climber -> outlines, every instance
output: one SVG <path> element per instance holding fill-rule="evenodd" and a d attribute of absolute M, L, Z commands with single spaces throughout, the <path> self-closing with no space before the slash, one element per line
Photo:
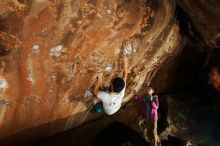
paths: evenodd
<path fill-rule="evenodd" d="M 122 100 L 125 94 L 126 83 L 127 77 L 127 57 L 124 57 L 123 59 L 124 65 L 123 74 L 123 78 L 119 77 L 117 77 L 113 79 L 111 84 L 111 88 L 109 92 L 101 91 L 99 90 L 100 86 L 102 83 L 102 73 L 100 73 L 98 77 L 98 81 L 94 89 L 94 95 L 98 96 L 97 97 L 94 101 L 94 108 L 95 112 L 102 112 L 104 109 L 104 111 L 107 115 L 111 115 L 115 113 L 120 109 Z"/>
<path fill-rule="evenodd" d="M 157 111 L 159 107 L 159 102 L 158 95 L 154 94 L 156 93 L 156 91 L 154 87 L 147 87 L 146 92 L 143 96 L 138 96 L 136 93 L 136 91 L 133 92 L 134 96 L 133 98 L 134 102 L 144 103 L 144 106 L 146 119 L 147 137 L 148 137 L 152 146 L 156 146 L 159 145 L 159 138 L 157 132 L 157 127 L 158 111 Z"/>

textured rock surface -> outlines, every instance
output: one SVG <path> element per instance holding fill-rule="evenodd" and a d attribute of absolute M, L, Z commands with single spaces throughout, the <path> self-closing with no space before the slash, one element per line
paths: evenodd
<path fill-rule="evenodd" d="M 79 125 L 88 120 L 94 119 L 98 115 L 93 115 L 87 111 L 91 105 L 92 97 L 90 97 L 90 92 L 93 88 L 96 78 L 97 73 L 101 71 L 105 72 L 105 86 L 108 86 L 110 78 L 120 73 L 120 56 L 123 54 L 129 56 L 129 74 L 125 102 L 130 99 L 129 93 L 134 89 L 138 90 L 144 83 L 149 84 L 159 68 L 167 58 L 177 55 L 180 51 L 184 43 L 184 39 L 179 33 L 179 29 L 175 19 L 175 2 L 168 0 L 152 0 L 148 1 L 144 0 L 135 1 L 125 0 L 51 0 L 42 0 L 24 1 L 10 0 L 10 1 L 0 1 L 0 63 L 1 67 L 0 84 L 1 91 L 0 100 L 0 139 L 7 137 L 17 138 L 13 142 L 21 141 L 27 138 L 26 142 L 46 137 Z"/>
<path fill-rule="evenodd" d="M 165 62 L 163 66 L 161 66 L 157 73 L 155 75 L 152 81 L 151 85 L 152 85 L 158 88 L 158 92 L 161 94 L 179 93 L 179 92 L 183 93 L 194 92 L 196 89 L 198 85 L 198 81 L 200 77 L 201 71 L 206 61 L 207 55 L 206 51 L 204 51 L 204 47 L 200 44 L 196 44 L 192 41 L 188 41 L 183 50 L 180 54 L 173 58 L 171 58 Z"/>
<path fill-rule="evenodd" d="M 213 105 L 211 105 L 209 99 L 207 102 L 207 99 L 202 100 L 198 95 L 186 95 L 180 94 L 178 95 L 172 95 L 164 96 L 161 100 L 162 104 L 161 106 L 166 114 L 162 114 L 163 118 L 167 119 L 168 124 L 166 129 L 160 134 L 161 139 L 165 138 L 169 135 L 174 135 L 193 145 L 219 145 L 219 119 L 216 115 L 219 111 L 215 111 Z M 168 108 L 163 108 L 167 106 L 164 104 L 168 104 Z M 211 97 L 207 97 L 205 98 L 209 98 Z"/>
<path fill-rule="evenodd" d="M 218 68 L 213 68 L 210 74 L 210 78 L 209 81 L 219 92 L 220 90 L 220 72 Z"/>
<path fill-rule="evenodd" d="M 209 83 L 213 85 L 219 92 L 220 90 L 220 50 L 218 49 L 212 49 L 210 52 L 208 63 L 210 69 L 209 73 L 210 71 L 209 76 Z"/>
<path fill-rule="evenodd" d="M 220 11 L 219 9 L 220 5 L 220 1 L 218 0 L 177 0 L 178 4 L 187 12 L 196 30 L 197 30 L 204 40 L 209 47 L 219 48 L 220 46 Z"/>

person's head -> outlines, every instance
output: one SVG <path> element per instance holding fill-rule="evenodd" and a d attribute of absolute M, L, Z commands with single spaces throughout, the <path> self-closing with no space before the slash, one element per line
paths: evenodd
<path fill-rule="evenodd" d="M 156 92 L 154 87 L 149 86 L 149 87 L 146 88 L 146 91 L 148 95 L 152 95 L 156 93 L 154 92 Z"/>
<path fill-rule="evenodd" d="M 123 79 L 119 77 L 117 77 L 113 79 L 112 84 L 112 91 L 118 93 L 119 93 L 124 89 L 125 85 L 125 83 Z"/>

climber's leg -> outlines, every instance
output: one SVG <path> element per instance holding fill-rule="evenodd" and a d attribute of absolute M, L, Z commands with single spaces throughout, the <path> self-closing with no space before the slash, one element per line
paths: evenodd
<path fill-rule="evenodd" d="M 98 103 L 94 105 L 94 108 L 95 112 L 99 112 L 97 113 L 102 112 L 104 111 L 103 108 L 103 103 L 102 102 L 98 102 Z"/>

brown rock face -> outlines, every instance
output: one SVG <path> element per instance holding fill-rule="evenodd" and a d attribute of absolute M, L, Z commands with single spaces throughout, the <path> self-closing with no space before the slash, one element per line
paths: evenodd
<path fill-rule="evenodd" d="M 129 78 L 128 78 L 125 103 L 131 98 L 130 94 L 133 89 L 137 90 L 144 84 L 149 85 L 154 75 L 167 58 L 172 57 L 180 52 L 185 40 L 179 33 L 179 28 L 174 17 L 175 5 L 171 0 L 140 0 L 136 1 L 126 0 L 43 0 L 22 1 L 13 0 L 9 1 L 0 1 L 0 62 L 1 67 L 0 84 L 0 139 L 13 136 L 21 141 L 24 139 L 28 142 L 60 132 L 79 125 L 96 117 L 87 111 L 91 106 L 92 96 L 90 96 L 98 72 L 104 72 L 105 86 L 109 86 L 110 78 L 120 73 L 120 56 L 123 54 L 128 56 L 129 60 Z"/>
<path fill-rule="evenodd" d="M 209 79 L 209 83 L 211 83 L 216 89 L 220 91 L 220 72 L 218 68 L 213 68 L 211 72 L 210 71 Z"/>
<path fill-rule="evenodd" d="M 177 0 L 178 3 L 189 15 L 193 24 L 204 40 L 209 47 L 219 48 L 220 46 L 220 11 L 219 9 L 220 5 L 220 1 L 218 0 L 208 0 L 210 1 L 202 0 Z"/>

